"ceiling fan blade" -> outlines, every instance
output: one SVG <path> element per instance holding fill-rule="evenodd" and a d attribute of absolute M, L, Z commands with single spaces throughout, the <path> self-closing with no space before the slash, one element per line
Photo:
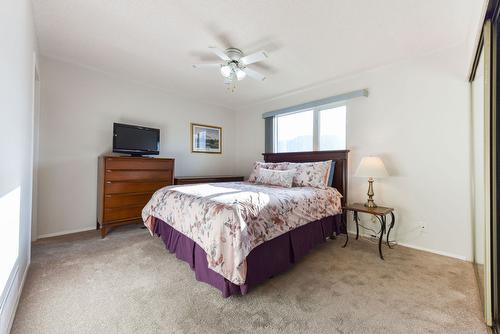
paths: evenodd
<path fill-rule="evenodd" d="M 261 81 L 265 80 L 266 78 L 266 77 L 258 72 L 247 67 L 242 69 L 247 75 L 256 80 Z"/>
<path fill-rule="evenodd" d="M 207 63 L 205 64 L 192 64 L 193 68 L 215 68 L 219 67 L 219 68 L 223 65 L 221 64 L 211 63 Z"/>
<path fill-rule="evenodd" d="M 225 53 L 224 51 L 216 47 L 211 46 L 211 47 L 208 48 L 216 55 L 220 58 L 225 61 L 229 61 L 230 59 Z"/>
<path fill-rule="evenodd" d="M 260 51 L 243 57 L 238 61 L 244 65 L 248 65 L 256 62 L 261 61 L 267 58 L 268 56 L 266 52 L 264 51 Z"/>

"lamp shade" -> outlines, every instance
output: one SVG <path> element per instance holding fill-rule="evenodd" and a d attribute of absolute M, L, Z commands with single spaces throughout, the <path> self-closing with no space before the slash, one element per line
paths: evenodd
<path fill-rule="evenodd" d="M 378 157 L 374 156 L 367 156 L 362 159 L 354 176 L 361 177 L 376 177 L 378 178 L 383 177 L 387 177 L 388 175 L 387 171 L 382 160 Z"/>

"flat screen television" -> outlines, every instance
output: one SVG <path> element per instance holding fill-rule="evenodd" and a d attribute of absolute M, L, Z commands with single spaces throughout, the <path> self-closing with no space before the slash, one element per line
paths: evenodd
<path fill-rule="evenodd" d="M 140 126 L 117 123 L 113 123 L 113 152 L 119 153 L 130 154 L 133 156 L 152 155 L 159 155 L 160 146 L 160 130 L 158 129 Z"/>

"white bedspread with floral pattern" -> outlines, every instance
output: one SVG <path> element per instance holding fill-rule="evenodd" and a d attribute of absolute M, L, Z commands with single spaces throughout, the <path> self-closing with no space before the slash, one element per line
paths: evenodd
<path fill-rule="evenodd" d="M 240 285 L 245 283 L 247 269 L 245 259 L 252 249 L 265 242 L 307 223 L 341 213 L 340 193 L 334 188 L 321 189 L 308 187 L 285 188 L 274 186 L 261 185 L 245 182 L 232 182 L 230 183 L 220 183 L 172 186 L 165 187 L 157 191 L 143 209 L 142 217 L 146 225 L 152 233 L 157 218 L 162 220 L 197 243 L 207 253 L 208 267 L 234 283 Z"/>

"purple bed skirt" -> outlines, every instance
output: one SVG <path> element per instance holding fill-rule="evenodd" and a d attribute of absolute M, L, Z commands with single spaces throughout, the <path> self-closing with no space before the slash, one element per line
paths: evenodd
<path fill-rule="evenodd" d="M 344 232 L 340 214 L 309 223 L 266 242 L 253 249 L 247 257 L 247 275 L 245 284 L 237 285 L 229 281 L 219 274 L 208 268 L 207 260 L 205 251 L 191 239 L 176 230 L 166 223 L 158 219 L 155 230 L 155 234 L 161 237 L 166 247 L 171 253 L 175 253 L 177 258 L 187 262 L 194 271 L 197 280 L 207 283 L 220 290 L 225 298 L 234 295 L 245 295 L 254 287 L 268 279 L 285 271 L 317 245 L 326 241 L 327 237 Z"/>

